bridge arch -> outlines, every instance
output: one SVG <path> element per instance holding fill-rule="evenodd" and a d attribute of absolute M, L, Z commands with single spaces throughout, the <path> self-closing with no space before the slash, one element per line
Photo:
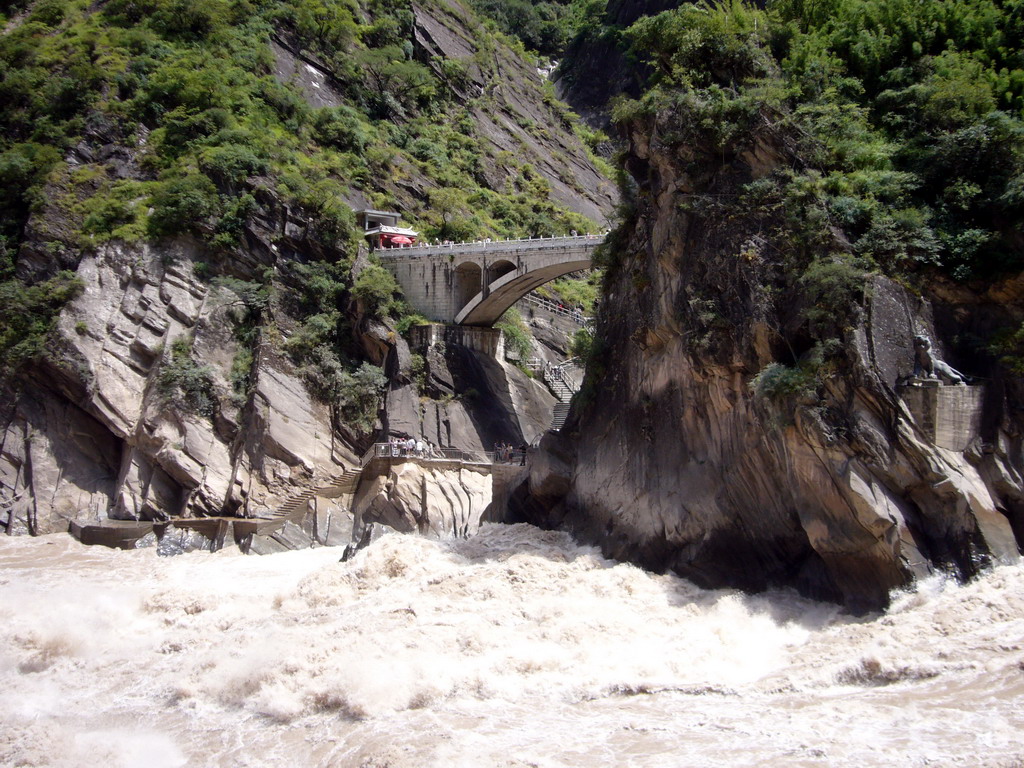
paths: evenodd
<path fill-rule="evenodd" d="M 470 298 L 456 315 L 455 320 L 456 324 L 483 326 L 490 326 L 499 319 L 504 312 L 530 291 L 565 274 L 592 268 L 592 262 L 587 253 L 588 258 L 551 264 L 521 273 L 516 268 L 503 274 L 488 285 L 486 290 L 482 290 Z"/>
<path fill-rule="evenodd" d="M 486 270 L 486 279 L 489 285 L 492 284 L 509 273 L 518 269 L 517 265 L 512 261 L 505 259 L 501 259 L 488 264 Z"/>

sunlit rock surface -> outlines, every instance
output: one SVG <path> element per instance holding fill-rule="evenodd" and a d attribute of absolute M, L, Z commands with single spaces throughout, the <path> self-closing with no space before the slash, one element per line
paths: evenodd
<path fill-rule="evenodd" d="M 458 462 L 428 461 L 376 460 L 365 470 L 353 504 L 353 509 L 361 525 L 380 523 L 401 532 L 419 533 L 434 538 L 464 537 L 476 532 L 492 501 L 493 481 L 490 466 L 476 466 Z"/>
<path fill-rule="evenodd" d="M 759 218 L 744 211 L 693 210 L 695 197 L 731 199 L 742 184 L 766 174 L 781 161 L 768 131 L 724 165 L 710 148 L 672 145 L 672 115 L 659 115 L 632 127 L 626 166 L 637 180 L 637 213 L 616 249 L 597 326 L 602 346 L 565 430 L 542 445 L 527 486 L 515 498 L 518 518 L 571 530 L 584 541 L 598 543 L 607 555 L 682 574 L 705 586 L 733 586 L 753 590 L 781 584 L 861 610 L 886 605 L 890 591 L 941 568 L 968 578 L 991 564 L 1017 561 L 1024 534 L 1021 392 L 1019 380 L 980 358 L 951 361 L 979 378 L 968 397 L 945 398 L 941 432 L 915 418 L 899 384 L 913 371 L 913 335 L 926 332 L 944 357 L 953 338 L 991 338 L 996 329 L 1019 323 L 1020 289 L 1012 280 L 979 294 L 936 281 L 922 297 L 883 277 L 873 278 L 817 393 L 771 397 L 754 392 L 754 377 L 776 360 L 793 365 L 811 346 L 800 333 L 799 286 L 784 285 L 772 270 L 772 250 L 758 251 Z"/>

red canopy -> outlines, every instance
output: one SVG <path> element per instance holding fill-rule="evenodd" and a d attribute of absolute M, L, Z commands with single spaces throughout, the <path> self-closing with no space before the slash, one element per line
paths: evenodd
<path fill-rule="evenodd" d="M 406 245 L 414 243 L 413 239 L 403 235 L 390 236 L 389 241 L 390 243 L 400 245 Z"/>

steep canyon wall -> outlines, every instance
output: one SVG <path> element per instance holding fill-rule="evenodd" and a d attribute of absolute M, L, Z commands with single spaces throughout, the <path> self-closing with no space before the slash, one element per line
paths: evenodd
<path fill-rule="evenodd" d="M 255 198 L 237 246 L 213 247 L 203 231 L 149 242 L 82 245 L 81 216 L 56 173 L 43 202 L 31 215 L 17 257 L 18 276 L 31 283 L 68 269 L 76 274 L 85 288 L 62 311 L 43 354 L 0 385 L 0 530 L 36 534 L 67 530 L 70 522 L 267 513 L 300 489 L 313 487 L 359 463 L 376 430 L 385 435 L 424 437 L 439 446 L 489 451 L 495 441 L 530 442 L 547 424 L 552 399 L 542 386 L 503 361 L 451 344 L 425 350 L 424 379 L 418 382 L 409 347 L 389 322 L 373 318 L 352 296 L 319 311 L 338 311 L 350 332 L 339 354 L 356 366 L 363 360 L 383 368 L 389 380 L 372 428 L 356 430 L 329 404 L 312 395 L 302 372 L 286 353 L 285 345 L 300 329 L 295 265 L 349 258 L 318 240 L 316 216 L 277 194 L 273 177 L 252 177 L 243 185 Z M 414 7 L 409 43 L 412 55 L 472 107 L 473 136 L 481 144 L 480 183 L 498 194 L 515 183 L 518 172 L 508 159 L 514 155 L 546 184 L 552 199 L 600 222 L 612 210 L 615 186 L 599 173 L 532 65 L 510 47 L 480 34 L 480 23 L 460 3 L 445 1 Z M 128 138 L 111 119 L 95 113 L 79 143 L 64 154 L 61 173 L 132 180 L 151 180 L 153 171 L 145 163 L 147 128 Z M 350 98 L 328 63 L 302 44 L 285 24 L 267 41 L 277 80 L 304 95 L 310 107 L 337 107 Z M 386 199 L 411 218 L 430 209 L 430 192 L 439 185 L 422 164 L 395 157 L 393 171 L 371 182 L 340 178 L 353 209 Z M 252 319 L 237 281 L 263 288 L 266 303 Z M 202 403 L 181 401 L 188 386 Z M 167 386 L 168 370 L 177 366 L 177 383 Z"/>
<path fill-rule="evenodd" d="M 845 320 L 842 338 L 818 367 L 814 387 L 765 390 L 764 375 L 805 370 L 816 351 L 799 324 L 800 286 L 786 283 L 776 270 L 772 245 L 759 236 L 765 221 L 715 201 L 735 200 L 740 186 L 769 173 L 781 162 L 775 137 L 767 129 L 747 148 L 730 157 L 673 140 L 670 115 L 631 125 L 626 165 L 637 183 L 636 210 L 616 240 L 586 385 L 562 435 L 547 435 L 513 506 L 520 518 L 569 529 L 583 541 L 599 543 L 606 555 L 681 574 L 706 587 L 731 586 L 754 590 L 781 584 L 861 610 L 884 606 L 890 591 L 938 568 L 966 578 L 992 563 L 1017 561 L 1023 531 L 1020 381 L 983 357 L 956 356 L 952 340 L 990 337 L 995 329 L 1021 321 L 1022 282 L 1018 279 L 975 292 L 935 278 L 918 292 L 881 276 L 868 277 L 863 302 Z M 928 334 L 953 364 L 979 378 L 958 398 L 943 390 L 936 416 L 911 407 L 898 384 L 912 372 L 912 339 L 918 333 Z M 936 437 L 934 418 L 943 419 L 951 433 Z"/>

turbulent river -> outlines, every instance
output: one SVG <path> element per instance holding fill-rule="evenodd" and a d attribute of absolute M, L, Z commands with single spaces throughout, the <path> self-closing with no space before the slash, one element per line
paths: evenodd
<path fill-rule="evenodd" d="M 0 764 L 15 766 L 351 766 L 355 767 L 490 766 L 1024 766 L 1024 567 L 1002 567 L 965 586 L 935 579 L 896 599 L 887 614 L 859 619 L 783 591 L 755 596 L 699 589 L 684 580 L 610 562 L 565 536 L 524 526 L 490 526 L 469 540 L 439 542 L 404 536 L 386 536 L 345 564 L 333 548 L 249 558 L 231 551 L 158 557 L 152 549 L 123 552 L 82 546 L 68 537 L 0 538 Z"/>

